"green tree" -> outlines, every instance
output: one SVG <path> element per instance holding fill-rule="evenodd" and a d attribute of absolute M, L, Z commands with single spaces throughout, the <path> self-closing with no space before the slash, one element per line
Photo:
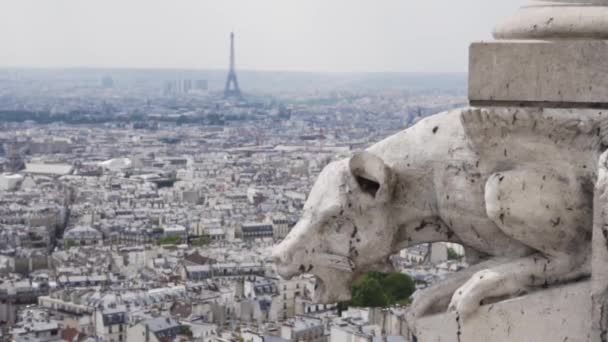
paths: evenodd
<path fill-rule="evenodd" d="M 384 292 L 380 283 L 378 280 L 372 277 L 364 277 L 362 279 L 353 285 L 353 296 L 351 304 L 355 306 L 366 307 L 383 307 L 388 306 L 389 300 Z"/>
<path fill-rule="evenodd" d="M 182 334 L 188 337 L 192 338 L 193 334 L 193 333 L 190 326 L 186 325 L 183 325 L 182 328 Z"/>
<path fill-rule="evenodd" d="M 345 303 L 340 303 L 339 310 L 345 310 L 348 306 L 369 307 L 386 307 L 397 304 L 406 305 L 410 304 L 410 298 L 415 290 L 415 283 L 408 275 L 400 273 L 393 273 L 387 274 L 375 272 L 369 272 L 357 280 L 352 287 L 352 301 Z"/>
<path fill-rule="evenodd" d="M 209 244 L 210 242 L 211 244 L 211 239 L 207 236 L 202 236 L 198 238 L 194 240 L 193 240 L 191 244 L 194 246 L 204 246 Z"/>
<path fill-rule="evenodd" d="M 449 247 L 447 249 L 447 254 L 448 260 L 459 260 L 463 257 L 457 253 L 453 248 Z"/>
<path fill-rule="evenodd" d="M 64 250 L 68 250 L 73 247 L 77 245 L 76 242 L 70 239 L 66 239 L 64 242 Z"/>
<path fill-rule="evenodd" d="M 157 244 L 160 245 L 177 245 L 182 243 L 182 239 L 177 235 L 170 235 L 168 236 L 167 236 L 158 240 Z"/>
<path fill-rule="evenodd" d="M 382 285 L 384 290 L 390 298 L 391 303 L 395 303 L 409 298 L 414 292 L 416 290 L 415 283 L 408 275 L 400 273 L 392 273 L 383 278 Z"/>

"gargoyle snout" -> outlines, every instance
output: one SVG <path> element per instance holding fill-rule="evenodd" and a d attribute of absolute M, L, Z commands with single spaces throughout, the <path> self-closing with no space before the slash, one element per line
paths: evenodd
<path fill-rule="evenodd" d="M 281 248 L 281 244 L 274 249 L 274 250 L 271 256 L 272 261 L 277 267 L 281 266 L 285 266 L 291 263 L 292 259 L 292 253 L 289 253 Z"/>
<path fill-rule="evenodd" d="M 305 246 L 310 243 L 310 239 L 306 233 L 309 232 L 309 226 L 307 220 L 301 220 L 281 243 L 274 248 L 271 257 L 271 259 L 275 265 L 277 271 L 280 276 L 287 279 L 304 272 L 300 268 L 302 263 L 299 259 L 303 257 L 302 252 Z"/>
<path fill-rule="evenodd" d="M 288 279 L 298 274 L 298 270 L 293 264 L 293 254 L 288 250 L 283 249 L 281 245 L 277 246 L 273 252 L 271 258 L 272 261 L 275 265 L 277 273 L 283 278 Z"/>

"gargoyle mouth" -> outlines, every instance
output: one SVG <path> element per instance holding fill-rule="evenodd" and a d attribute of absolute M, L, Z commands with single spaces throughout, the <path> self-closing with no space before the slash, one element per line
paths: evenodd
<path fill-rule="evenodd" d="M 316 283 L 315 284 L 315 289 L 313 299 L 312 297 L 313 302 L 318 303 L 322 303 L 324 299 L 328 299 L 325 297 L 328 297 L 327 290 L 325 282 L 321 277 L 314 275 L 313 275 L 315 279 Z"/>
<path fill-rule="evenodd" d="M 298 275 L 316 273 L 313 269 L 326 269 L 350 273 L 354 272 L 355 264 L 350 258 L 334 254 L 324 253 L 317 253 L 309 263 L 301 264 L 297 267 L 295 263 L 287 264 L 282 264 L 278 263 L 274 265 L 278 274 L 285 279 L 290 279 Z"/>
<path fill-rule="evenodd" d="M 314 267 L 307 272 L 312 273 L 316 280 L 314 296 L 313 301 L 317 303 L 326 304 L 334 303 L 351 299 L 350 284 L 354 275 L 355 267 L 353 260 L 347 257 L 339 255 L 326 253 L 320 253 L 315 256 Z"/>
<path fill-rule="evenodd" d="M 355 274 L 355 265 L 353 260 L 347 257 L 334 254 L 320 253 L 315 256 L 313 268 L 308 270 L 315 278 L 316 281 L 313 301 L 317 303 L 326 304 L 334 303 L 351 299 L 351 293 L 350 289 L 351 283 Z"/>
<path fill-rule="evenodd" d="M 350 288 L 352 279 L 351 279 L 350 275 L 346 276 L 340 276 L 339 274 L 335 274 L 332 280 L 326 280 L 324 276 L 313 275 L 316 281 L 314 294 L 312 298 L 313 302 L 321 304 L 330 304 L 351 300 L 351 292 Z M 343 272 L 342 275 L 346 275 Z"/>
<path fill-rule="evenodd" d="M 315 290 L 312 298 L 314 302 L 322 304 L 329 304 L 343 301 L 350 300 L 350 288 L 352 280 L 355 274 L 355 263 L 348 257 L 334 254 L 324 253 L 317 253 L 311 261 L 310 259 L 304 264 L 296 264 L 292 263 L 288 265 L 276 264 L 275 266 L 279 275 L 285 279 L 289 279 L 298 275 L 309 274 L 315 277 Z"/>

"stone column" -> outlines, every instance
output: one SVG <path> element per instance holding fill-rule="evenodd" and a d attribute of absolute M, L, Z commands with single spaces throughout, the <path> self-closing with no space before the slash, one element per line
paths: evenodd
<path fill-rule="evenodd" d="M 608 0 L 557 0 L 549 1 L 533 0 L 531 4 L 523 7 L 513 16 L 498 25 L 493 35 L 497 39 L 601 39 L 608 39 Z"/>
<path fill-rule="evenodd" d="M 561 0 L 545 1 L 531 0 L 529 4 L 519 9 L 514 15 L 499 23 L 494 32 L 495 41 L 474 43 L 470 47 L 469 99 L 472 106 L 507 106 L 584 109 L 593 108 L 608 109 L 608 0 Z M 591 316 L 593 328 L 591 341 L 608 341 L 608 322 L 608 307 L 608 259 L 607 240 L 604 227 L 608 226 L 608 173 L 600 167 L 601 176 L 596 189 L 592 267 L 592 311 Z"/>
<path fill-rule="evenodd" d="M 608 107 L 608 78 L 605 74 L 608 70 L 608 0 L 555 0 L 553 1 L 532 1 L 496 27 L 494 34 L 496 41 L 487 43 L 472 43 L 470 55 L 470 68 L 469 97 L 472 105 L 522 105 L 556 107 L 589 108 Z"/>

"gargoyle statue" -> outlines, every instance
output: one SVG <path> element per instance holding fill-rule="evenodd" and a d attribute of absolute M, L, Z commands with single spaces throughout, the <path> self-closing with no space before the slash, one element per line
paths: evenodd
<path fill-rule="evenodd" d="M 275 248 L 273 255 L 279 274 L 287 278 L 303 273 L 314 274 L 318 280 L 317 301 L 328 303 L 350 299 L 350 284 L 361 274 L 386 264 L 389 257 L 403 248 L 430 242 L 455 242 L 465 246 L 470 267 L 447 278 L 416 295 L 410 311 L 417 317 L 447 309 L 457 311 L 462 320 L 473 314 L 484 300 L 514 295 L 533 287 L 544 287 L 589 276 L 593 217 L 593 195 L 599 157 L 605 148 L 604 137 L 606 123 L 600 111 L 586 111 L 584 115 L 568 109 L 468 108 L 443 113 L 425 119 L 413 126 L 343 160 L 331 163 L 322 171 L 308 197 L 300 220 L 283 242 Z"/>

